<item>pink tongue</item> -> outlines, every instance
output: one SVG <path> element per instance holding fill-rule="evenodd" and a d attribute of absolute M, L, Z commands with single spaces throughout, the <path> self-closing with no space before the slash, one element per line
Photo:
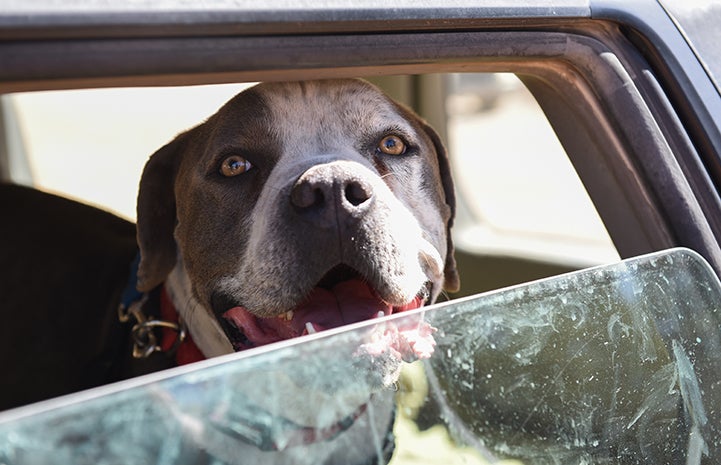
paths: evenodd
<path fill-rule="evenodd" d="M 345 324 L 349 324 L 374 318 L 382 311 L 386 316 L 392 313 L 392 308 L 376 296 L 367 284 L 360 280 L 352 280 L 338 283 L 331 291 L 321 288 L 315 288 L 307 299 L 294 310 L 294 316 L 291 323 L 295 331 L 302 333 L 307 322 L 312 323 L 317 330 L 337 327 Z"/>
<path fill-rule="evenodd" d="M 316 287 L 306 300 L 293 310 L 293 318 L 289 321 L 279 317 L 263 318 L 254 316 L 243 307 L 235 307 L 225 312 L 223 316 L 243 332 L 249 344 L 236 343 L 235 350 L 242 350 L 303 335 L 309 322 L 315 331 L 332 328 L 373 318 L 380 312 L 387 316 L 393 312 L 393 308 L 378 298 L 367 284 L 361 280 L 356 279 L 339 283 L 331 290 Z M 420 302 L 414 301 L 396 310 L 404 310 L 420 306 Z"/>

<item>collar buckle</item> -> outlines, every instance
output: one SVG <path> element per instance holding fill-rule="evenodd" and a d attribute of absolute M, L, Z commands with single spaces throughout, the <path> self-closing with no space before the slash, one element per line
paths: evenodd
<path fill-rule="evenodd" d="M 143 307 L 148 298 L 145 293 L 141 298 L 142 299 L 132 302 L 129 306 L 122 302 L 118 308 L 118 318 L 121 323 L 135 322 L 131 330 L 131 336 L 133 340 L 132 356 L 137 359 L 147 358 L 152 354 L 156 352 L 164 352 L 173 353 L 186 338 L 187 333 L 185 325 L 181 319 L 176 322 L 159 319 L 150 318 L 143 312 Z M 154 330 L 157 328 L 165 328 L 176 332 L 177 336 L 172 346 L 165 351 L 159 343 L 160 339 Z"/>

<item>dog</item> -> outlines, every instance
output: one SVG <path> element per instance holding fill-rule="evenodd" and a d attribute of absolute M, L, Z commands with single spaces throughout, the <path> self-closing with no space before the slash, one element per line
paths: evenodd
<path fill-rule="evenodd" d="M 419 117 L 364 80 L 345 80 L 263 83 L 243 91 L 202 124 L 176 137 L 151 156 L 140 179 L 136 228 L 101 212 L 9 185 L 0 192 L 19 218 L 13 224 L 27 223 L 62 252 L 42 244 L 41 250 L 19 246 L 4 253 L 3 264 L 35 257 L 47 263 L 27 265 L 21 271 L 32 278 L 25 283 L 11 263 L 3 273 L 17 278 L 1 289 L 3 296 L 25 289 L 21 297 L 2 297 L 16 308 L 5 307 L 6 321 L 19 320 L 21 331 L 3 325 L 2 338 L 16 352 L 13 357 L 2 356 L 6 379 L 19 380 L 1 396 L 6 407 L 134 376 L 178 363 L 166 356 L 161 362 L 136 359 L 128 355 L 133 344 L 138 356 L 138 334 L 129 336 L 126 323 L 115 321 L 107 310 L 121 302 L 121 320 L 148 318 L 142 312 L 160 302 L 175 309 L 200 358 L 217 356 L 414 308 L 434 302 L 442 291 L 456 291 L 459 285 L 450 232 L 456 207 L 447 155 L 437 134 Z M 110 273 L 87 272 L 37 277 L 36 266 L 67 268 L 53 259 L 85 264 L 104 260 Z M 50 289 L 62 298 L 36 311 L 32 306 L 41 289 Z M 132 299 L 123 290 L 123 272 L 138 250 L 140 263 L 130 277 Z M 67 235 L 50 225 L 43 209 L 55 211 L 54 220 L 66 226 L 71 217 L 82 217 Z M 87 302 L 71 302 L 86 287 L 95 287 L 91 311 Z M 82 248 L 88 236 L 103 238 L 92 254 Z M 47 381 L 34 369 L 36 356 L 52 374 Z M 31 213 L 17 206 L 27 197 L 39 206 Z M 338 452 L 331 452 L 310 463 L 334 463 Z M 15 232 L 2 243 L 22 243 L 27 235 Z M 43 323 L 62 320 L 62 336 Z M 362 450 L 346 464 L 360 461 L 368 451 Z M 67 239 L 82 252 L 73 252 L 62 242 Z M 381 428 L 390 417 L 380 418 Z M 137 250 L 130 233 L 137 236 Z"/>

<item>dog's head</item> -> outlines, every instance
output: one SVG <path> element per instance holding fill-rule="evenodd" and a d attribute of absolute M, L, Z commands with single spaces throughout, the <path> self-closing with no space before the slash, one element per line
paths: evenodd
<path fill-rule="evenodd" d="M 436 133 L 412 112 L 396 103 L 368 83 L 358 80 L 263 83 L 240 93 L 204 123 L 184 133 L 152 155 L 142 176 L 138 204 L 138 237 L 140 249 L 139 290 L 147 291 L 162 283 L 174 268 L 183 267 L 201 309 L 215 317 L 236 350 L 423 305 L 444 290 L 457 290 L 458 280 L 450 235 L 455 203 L 446 153 Z"/>

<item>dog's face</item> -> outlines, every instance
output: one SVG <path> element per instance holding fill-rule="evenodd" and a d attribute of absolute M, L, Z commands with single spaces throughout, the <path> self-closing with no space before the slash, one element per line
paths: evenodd
<path fill-rule="evenodd" d="M 139 272 L 139 289 L 147 291 L 161 283 L 175 266 L 183 266 L 202 309 L 216 317 L 236 350 L 285 338 L 412 308 L 434 300 L 442 289 L 456 290 L 458 281 L 449 233 L 454 211 L 454 197 L 445 153 L 435 133 L 414 114 L 390 100 L 370 84 L 357 80 L 264 83 L 240 93 L 203 124 L 183 134 L 153 155 L 142 176 L 138 207 L 138 235 L 142 259 Z"/>

